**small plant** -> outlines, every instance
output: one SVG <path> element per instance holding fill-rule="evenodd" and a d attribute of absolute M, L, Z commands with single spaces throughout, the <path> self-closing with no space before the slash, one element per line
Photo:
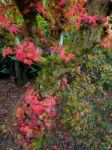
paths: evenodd
<path fill-rule="evenodd" d="M 47 135 L 48 130 L 51 129 L 54 123 L 54 120 L 56 116 L 56 112 L 55 108 L 56 104 L 56 98 L 52 96 L 49 96 L 45 98 L 41 98 L 34 90 L 33 87 L 29 86 L 27 90 L 24 97 L 22 99 L 19 106 L 16 111 L 17 125 L 19 128 L 19 130 L 21 137 L 19 140 L 21 141 L 24 146 L 25 142 L 27 144 L 31 144 L 30 142 L 33 140 L 38 138 L 38 139 L 43 137 L 46 133 Z"/>

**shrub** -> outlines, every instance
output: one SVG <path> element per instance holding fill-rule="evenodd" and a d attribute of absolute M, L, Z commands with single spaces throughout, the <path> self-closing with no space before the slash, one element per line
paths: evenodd
<path fill-rule="evenodd" d="M 19 128 L 19 131 L 21 136 L 19 140 L 20 140 L 23 145 L 26 143 L 27 144 L 31 144 L 31 141 L 34 139 L 40 138 L 46 135 L 49 129 L 51 129 L 54 123 L 54 120 L 56 116 L 56 112 L 55 108 L 56 104 L 56 98 L 52 96 L 48 96 L 48 97 L 42 99 L 34 90 L 32 86 L 29 86 L 24 96 L 21 101 L 19 106 L 16 111 L 17 124 Z"/>

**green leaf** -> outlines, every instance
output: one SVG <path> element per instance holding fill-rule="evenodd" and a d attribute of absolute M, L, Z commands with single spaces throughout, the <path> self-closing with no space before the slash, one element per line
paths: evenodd
<path fill-rule="evenodd" d="M 44 143 L 44 138 L 43 137 L 39 139 L 33 143 L 35 150 L 40 150 L 42 147 Z"/>
<path fill-rule="evenodd" d="M 17 60 L 15 55 L 13 56 L 7 56 L 10 58 L 15 61 Z"/>
<path fill-rule="evenodd" d="M 0 70 L 0 72 L 5 74 L 9 74 L 9 72 L 7 68 L 3 68 L 5 69 Z"/>

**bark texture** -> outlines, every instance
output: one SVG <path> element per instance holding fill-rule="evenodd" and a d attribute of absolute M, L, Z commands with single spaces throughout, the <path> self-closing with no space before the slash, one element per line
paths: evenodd
<path fill-rule="evenodd" d="M 33 10 L 29 10 L 31 11 L 25 14 L 24 11 L 24 10 L 28 8 L 28 1 L 27 4 L 25 0 L 15 0 L 15 2 L 23 17 L 25 23 L 27 34 L 29 37 L 34 38 L 35 38 L 36 34 L 37 24 L 36 18 L 37 12 L 36 11 L 32 9 Z M 30 2 L 30 0 L 29 0 L 29 4 Z"/>
<path fill-rule="evenodd" d="M 93 48 L 95 44 L 99 42 L 102 34 L 102 31 L 100 27 L 85 27 L 87 28 L 83 27 L 85 28 L 81 28 L 81 31 L 77 38 L 79 40 L 74 39 L 77 41 L 78 41 L 82 40 L 81 45 L 82 43 L 82 47 L 85 52 L 92 48 L 92 46 Z M 87 10 L 88 12 L 91 16 L 96 15 L 101 16 L 105 16 L 105 17 L 111 14 L 112 12 L 112 2 L 111 4 L 110 0 L 88 0 L 87 4 L 86 5 Z"/>

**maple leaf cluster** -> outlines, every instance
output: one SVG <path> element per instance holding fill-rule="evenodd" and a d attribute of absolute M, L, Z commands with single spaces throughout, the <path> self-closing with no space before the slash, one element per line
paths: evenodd
<path fill-rule="evenodd" d="M 2 54 L 3 57 L 6 57 L 8 55 L 12 55 L 12 54 L 16 55 L 17 60 L 24 63 L 25 64 L 30 65 L 34 62 L 36 63 L 40 61 L 40 57 L 39 48 L 34 45 L 33 42 L 28 41 L 30 40 L 25 39 L 13 50 L 9 47 L 3 49 Z"/>
<path fill-rule="evenodd" d="M 19 131 L 23 139 L 28 142 L 29 141 L 34 138 L 40 137 L 44 135 L 49 128 L 50 130 L 53 126 L 54 119 L 56 118 L 56 109 L 55 111 L 56 103 L 56 98 L 52 96 L 49 96 L 43 99 L 36 93 L 32 86 L 29 86 L 26 92 L 24 97 L 23 97 L 20 105 L 17 109 L 16 113 L 17 123 L 18 128 L 19 126 Z"/>
<path fill-rule="evenodd" d="M 105 48 L 110 48 L 111 46 L 112 39 L 112 35 L 107 35 L 105 38 L 100 41 L 99 45 L 104 47 Z"/>
<path fill-rule="evenodd" d="M 42 1 L 31 1 L 33 2 L 29 1 L 25 1 L 25 2 L 27 6 L 28 7 L 24 9 L 23 12 L 25 14 L 27 14 L 33 11 L 33 12 L 38 13 L 39 13 L 43 16 L 45 17 L 46 15 L 46 10 L 44 9 Z M 22 4 L 22 3 L 21 2 L 21 4 Z"/>
<path fill-rule="evenodd" d="M 38 49 L 34 44 L 32 44 L 34 43 L 27 40 L 25 38 L 17 47 L 15 50 L 16 56 L 18 61 L 23 62 L 25 64 L 31 65 L 33 62 L 37 62 L 36 63 L 40 61 L 39 47 Z"/>
<path fill-rule="evenodd" d="M 92 16 L 89 15 L 85 6 L 85 5 L 87 1 L 88 0 L 77 0 L 68 12 L 66 12 L 65 16 L 66 18 L 70 18 L 71 16 L 75 16 L 75 21 L 74 19 L 76 27 L 79 28 L 82 26 L 85 26 L 86 23 L 86 26 L 96 26 L 100 24 L 104 24 L 106 21 L 106 19 L 107 18 L 96 15 Z"/>
<path fill-rule="evenodd" d="M 111 23 L 112 17 L 111 15 L 107 17 L 107 21 L 105 22 L 106 32 L 105 30 L 106 36 L 100 41 L 99 45 L 104 47 L 105 48 L 111 48 L 112 37 L 111 24 L 109 23 L 109 19 Z"/>
<path fill-rule="evenodd" d="M 67 62 L 71 61 L 75 59 L 75 55 L 72 53 L 67 54 L 67 53 L 64 46 L 58 46 L 55 44 L 53 44 L 51 48 L 51 52 L 54 53 L 55 53 L 59 54 L 59 58 L 65 62 Z"/>
<path fill-rule="evenodd" d="M 9 47 L 5 47 L 2 51 L 2 55 L 4 58 L 8 55 L 12 55 L 13 53 L 11 48 Z"/>
<path fill-rule="evenodd" d="M 13 22 L 12 19 L 8 18 L 6 18 L 0 15 L 0 26 L 8 31 L 12 33 L 15 33 L 19 31 L 18 26 L 17 25 L 12 23 Z"/>

